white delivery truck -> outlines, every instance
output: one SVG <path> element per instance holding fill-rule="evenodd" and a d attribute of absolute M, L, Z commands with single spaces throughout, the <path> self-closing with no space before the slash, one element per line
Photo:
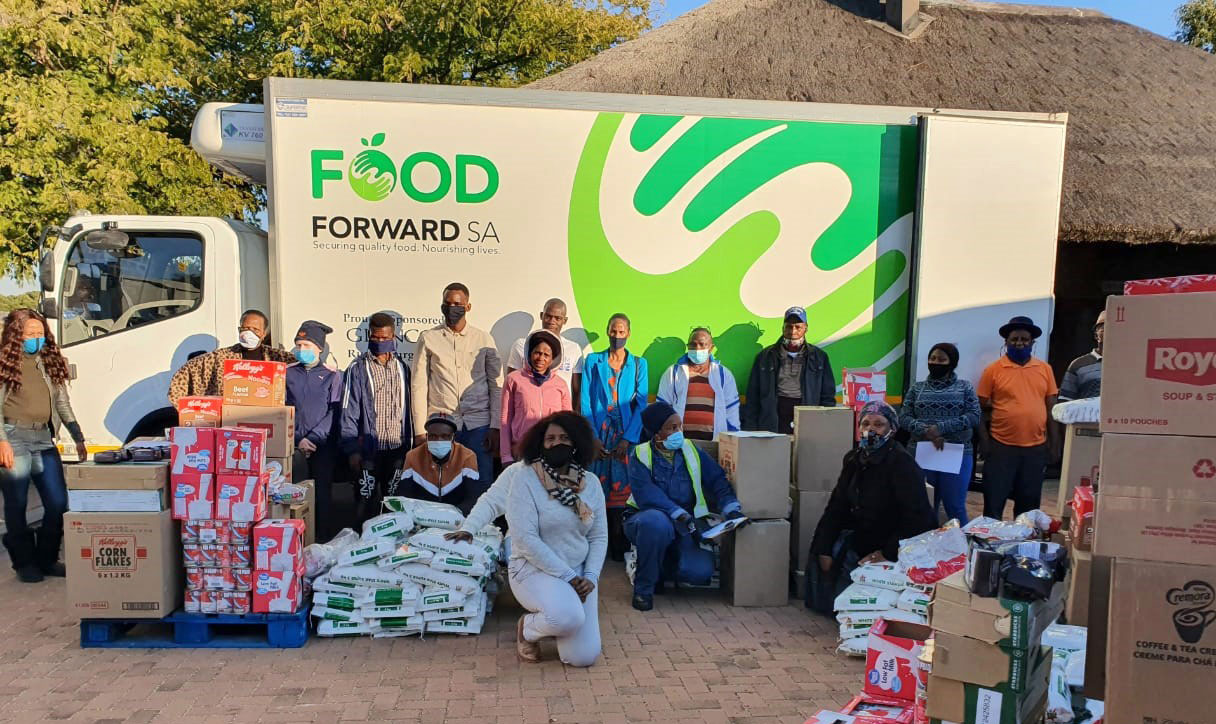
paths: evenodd
<path fill-rule="evenodd" d="M 1009 113 L 326 81 L 266 79 L 262 105 L 207 104 L 196 117 L 192 146 L 223 170 L 266 185 L 269 234 L 239 221 L 216 218 L 80 214 L 49 231 L 40 268 L 45 308 L 74 371 L 73 402 L 90 445 L 99 448 L 162 429 L 175 418 L 165 395 L 171 373 L 192 356 L 235 341 L 238 314 L 251 306 L 269 313 L 274 342 L 287 344 L 300 322 L 314 318 L 333 326 L 332 349 L 341 367 L 365 348 L 365 317 L 383 309 L 401 318 L 400 348 L 409 354 L 420 330 L 438 324 L 441 290 L 451 281 L 471 287 L 471 324 L 490 330 L 503 352 L 532 328 L 544 300 L 557 296 L 569 302 L 569 338 L 599 350 L 608 316 L 622 311 L 633 319 L 630 349 L 649 358 L 652 390 L 694 326 L 707 326 L 744 390 L 754 354 L 779 337 L 783 311 L 794 304 L 809 309 L 809 339 L 826 348 L 835 368 L 886 369 L 890 396 L 897 398 L 935 341 L 956 341 L 963 353 L 962 374 L 973 377 L 1001 351 L 996 328 L 1016 313 L 1050 324 L 1066 115 Z"/>

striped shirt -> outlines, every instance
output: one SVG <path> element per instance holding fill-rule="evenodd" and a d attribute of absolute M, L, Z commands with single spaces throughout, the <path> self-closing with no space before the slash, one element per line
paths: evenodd
<path fill-rule="evenodd" d="M 379 443 L 379 450 L 397 449 L 403 446 L 402 434 L 404 409 L 403 393 L 403 382 L 398 359 L 394 356 L 390 358 L 388 364 L 382 363 L 378 358 L 369 355 L 368 369 L 372 379 L 373 400 L 376 417 L 376 433 Z"/>
<path fill-rule="evenodd" d="M 686 438 L 697 440 L 712 440 L 714 436 L 715 394 L 706 375 L 692 375 L 689 379 L 687 397 L 683 419 L 683 431 Z"/>
<path fill-rule="evenodd" d="M 1064 401 L 1099 397 L 1101 393 L 1102 356 L 1096 349 L 1074 360 L 1069 366 L 1060 385 L 1059 400 Z"/>

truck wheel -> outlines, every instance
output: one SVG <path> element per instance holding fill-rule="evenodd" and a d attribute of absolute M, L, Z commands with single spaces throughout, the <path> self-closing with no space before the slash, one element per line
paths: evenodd
<path fill-rule="evenodd" d="M 160 437 L 165 435 L 166 428 L 177 426 L 178 420 L 176 409 L 164 408 L 152 412 L 147 415 L 136 424 L 126 438 L 125 443 L 129 443 L 133 440 L 140 437 Z"/>

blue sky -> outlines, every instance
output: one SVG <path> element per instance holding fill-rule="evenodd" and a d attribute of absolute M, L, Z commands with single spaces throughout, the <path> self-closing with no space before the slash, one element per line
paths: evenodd
<path fill-rule="evenodd" d="M 1018 0 L 1023 3 L 1069 7 L 1082 7 L 1098 10 L 1110 16 L 1142 27 L 1165 37 L 1172 37 L 1177 28 L 1175 16 L 1176 8 L 1182 4 L 1182 0 Z M 707 0 L 666 0 L 666 6 L 660 16 L 660 21 L 664 22 L 702 5 L 706 4 Z"/>

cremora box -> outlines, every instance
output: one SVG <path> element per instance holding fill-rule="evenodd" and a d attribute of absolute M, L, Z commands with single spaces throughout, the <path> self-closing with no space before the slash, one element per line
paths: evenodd
<path fill-rule="evenodd" d="M 180 540 L 168 510 L 156 513 L 66 513 L 64 517 L 67 602 L 69 613 L 84 618 L 162 618 L 177 608 L 182 589 Z"/>
<path fill-rule="evenodd" d="M 217 428 L 215 441 L 218 473 L 233 475 L 259 475 L 265 470 L 267 457 L 266 450 L 266 431 L 258 429 L 228 428 Z"/>
<path fill-rule="evenodd" d="M 1106 663 L 1106 721 L 1112 724 L 1139 724 L 1146 722 L 1197 724 L 1214 721 L 1213 706 L 1208 693 L 1216 679 L 1216 566 L 1195 566 L 1170 563 L 1121 559 L 1113 561 Z"/>
<path fill-rule="evenodd" d="M 1216 293 L 1196 293 L 1114 297 L 1108 300 L 1105 327 L 1101 413 L 1102 433 L 1138 433 L 1168 435 L 1216 436 Z"/>
<path fill-rule="evenodd" d="M 255 526 L 253 532 L 254 569 L 261 570 L 303 573 L 303 562 L 302 553 L 304 545 L 305 523 L 301 520 L 265 520 Z"/>
<path fill-rule="evenodd" d="M 77 512 L 157 512 L 168 509 L 167 487 L 151 490 L 114 490 L 68 489 L 68 509 Z"/>
<path fill-rule="evenodd" d="M 1033 684 L 1032 673 L 1040 653 L 1037 647 L 1028 650 L 1005 647 L 936 630 L 932 666 L 933 674 L 942 678 L 976 684 L 988 687 L 1004 687 L 1017 694 L 1025 693 Z"/>
<path fill-rule="evenodd" d="M 1046 707 L 1052 652 L 1049 647 L 1040 647 L 1029 677 L 1031 683 L 1026 692 L 1021 694 L 1012 691 L 1007 687 L 987 687 L 977 684 L 944 678 L 934 673 L 929 677 L 926 712 L 932 721 L 960 724 L 1038 724 L 1042 722 Z"/>
<path fill-rule="evenodd" d="M 814 532 L 831 496 L 831 492 L 801 491 L 792 488 L 790 493 L 795 501 L 791 525 L 791 564 L 795 571 L 806 571 L 809 564 L 809 548 Z"/>
<path fill-rule="evenodd" d="M 969 592 L 962 571 L 942 580 L 936 585 L 929 610 L 929 623 L 935 630 L 975 639 L 989 644 L 1006 646 L 1011 649 L 1029 650 L 1039 645 L 1043 631 L 1063 612 L 1063 598 L 1066 592 L 1062 582 L 1055 586 L 1050 599 L 1032 603 L 996 597 L 988 598 L 978 596 Z"/>
<path fill-rule="evenodd" d="M 170 476 L 178 476 L 186 474 L 215 473 L 217 461 L 216 450 L 216 428 L 182 427 L 175 427 L 170 429 L 169 439 L 171 452 Z"/>
<path fill-rule="evenodd" d="M 1067 519 L 1071 517 L 1071 508 L 1072 492 L 1080 484 L 1098 485 L 1099 468 L 1102 439 L 1097 424 L 1078 423 L 1068 425 L 1066 430 L 1058 496 L 1056 508 L 1052 513 L 1059 518 Z"/>
<path fill-rule="evenodd" d="M 1216 438 L 1149 435 L 1114 434 L 1104 437 L 1102 455 L 1104 474 L 1097 500 L 1097 524 L 1094 551 L 1096 555 L 1197 564 L 1216 564 Z"/>
<path fill-rule="evenodd" d="M 1089 605 L 1094 562 L 1093 553 L 1072 548 L 1070 552 L 1071 560 L 1069 586 L 1065 604 L 1065 620 L 1070 625 L 1089 627 L 1090 622 Z"/>
<path fill-rule="evenodd" d="M 173 518 L 181 520 L 203 520 L 212 518 L 215 510 L 215 476 L 209 473 L 204 474 L 189 474 L 175 475 L 171 484 L 171 509 Z"/>
<path fill-rule="evenodd" d="M 225 360 L 223 364 L 222 377 L 222 396 L 224 405 L 255 406 L 281 406 L 285 404 L 285 384 L 286 364 L 281 362 L 250 360 Z"/>
<path fill-rule="evenodd" d="M 268 475 L 264 473 L 260 475 L 216 475 L 216 490 L 214 516 L 216 520 L 239 522 L 257 522 L 265 518 L 268 508 Z"/>
<path fill-rule="evenodd" d="M 754 519 L 788 518 L 792 506 L 788 495 L 790 472 L 790 439 L 788 435 L 760 432 L 725 432 L 718 436 L 718 459 L 739 500 L 744 515 Z"/>
<path fill-rule="evenodd" d="M 253 596 L 252 605 L 254 613 L 291 613 L 297 611 L 301 602 L 302 588 L 300 576 L 293 572 L 271 571 L 258 571 L 253 574 Z"/>
<path fill-rule="evenodd" d="M 898 699 L 910 705 L 915 701 L 920 665 L 918 659 L 924 648 L 925 641 L 935 634 L 928 626 L 906 622 L 879 619 L 871 628 L 868 637 L 866 667 L 863 691 L 867 694 Z"/>
<path fill-rule="evenodd" d="M 828 492 L 834 489 L 839 477 L 844 455 L 852 449 L 855 434 L 854 411 L 846 407 L 825 407 L 801 406 L 795 408 L 794 417 L 793 469 L 794 487 L 802 491 Z"/>
<path fill-rule="evenodd" d="M 271 458 L 290 458 L 294 451 L 295 408 L 290 406 L 260 406 L 226 405 L 223 410 L 223 428 L 243 428 L 264 430 L 266 434 L 266 457 Z"/>
<path fill-rule="evenodd" d="M 185 427 L 219 427 L 221 423 L 223 398 L 211 396 L 188 396 L 179 399 L 176 406 L 178 414 L 178 425 Z"/>
<path fill-rule="evenodd" d="M 167 487 L 169 482 L 169 462 L 100 464 L 89 462 L 64 465 L 66 487 L 70 490 L 155 490 Z"/>
<path fill-rule="evenodd" d="M 786 520 L 753 520 L 731 533 L 723 546 L 723 575 L 729 594 L 730 604 L 736 606 L 783 606 L 788 604 L 789 548 L 790 525 Z"/>

